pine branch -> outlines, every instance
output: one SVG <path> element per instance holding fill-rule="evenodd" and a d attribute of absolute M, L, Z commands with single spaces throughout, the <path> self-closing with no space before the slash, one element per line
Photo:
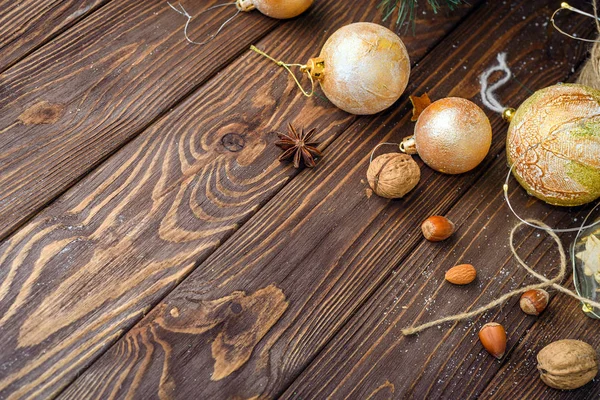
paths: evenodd
<path fill-rule="evenodd" d="M 414 32 L 415 27 L 416 11 L 418 7 L 418 0 L 381 0 L 379 7 L 384 13 L 384 21 L 390 18 L 395 13 L 397 14 L 396 23 L 397 27 L 403 25 L 407 19 L 410 21 Z M 451 11 L 453 10 L 462 4 L 466 4 L 466 0 L 425 0 L 434 13 L 436 13 L 443 8 L 447 8 Z M 408 24 L 405 29 L 408 30 Z"/>

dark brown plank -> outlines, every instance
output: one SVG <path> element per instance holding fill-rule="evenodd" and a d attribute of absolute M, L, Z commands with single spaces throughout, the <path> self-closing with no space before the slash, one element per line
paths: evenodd
<path fill-rule="evenodd" d="M 538 376 L 536 355 L 546 345 L 554 341 L 562 339 L 576 339 L 585 341 L 596 348 L 600 348 L 600 335 L 598 335 L 598 321 L 586 317 L 582 311 L 581 303 L 557 293 L 552 301 L 550 306 L 534 325 L 525 334 L 513 348 L 509 357 L 482 393 L 486 398 L 493 399 L 516 397 L 520 396 L 529 398 L 544 399 L 597 399 L 600 394 L 600 383 L 598 378 L 579 389 L 568 391 L 561 391 L 549 388 L 542 383 Z M 573 289 L 573 282 L 569 279 L 564 285 Z"/>
<path fill-rule="evenodd" d="M 249 44 L 277 26 L 278 22 L 255 13 L 244 14 L 229 25 L 229 35 L 221 35 L 208 45 L 199 47 L 185 43 L 182 30 L 186 19 L 172 10 L 164 0 L 112 2 L 58 38 L 0 76 L 0 217 L 0 238 L 4 237 L 111 154 L 243 51 Z M 202 37 L 208 32 L 214 32 L 232 10 L 225 8 L 203 14 L 191 24 L 190 35 Z M 208 5 L 203 2 L 183 2 L 190 13 L 195 14 Z"/>
<path fill-rule="evenodd" d="M 253 53 L 247 52 L 179 106 L 130 143 L 15 234 L 0 247 L 1 280 L 0 357 L 8 372 L 0 381 L 0 392 L 17 396 L 45 396 L 57 393 L 157 302 L 278 191 L 297 172 L 275 160 L 280 152 L 272 144 L 276 137 L 272 132 L 284 128 L 288 121 L 298 126 L 319 127 L 325 145 L 346 128 L 353 118 L 319 99 L 304 99 L 285 74 Z M 259 45 L 289 59 L 306 59 L 326 41 L 326 35 L 314 35 L 315 23 L 333 29 L 351 21 L 376 20 L 380 16 L 374 1 L 343 10 L 333 3 L 321 2 L 306 16 L 286 24 L 267 36 Z M 469 9 L 465 8 L 448 19 L 440 18 L 434 23 L 429 15 L 418 24 L 418 32 L 427 31 L 427 35 L 407 38 L 406 43 L 412 54 L 422 54 L 439 38 L 445 35 Z M 237 293 L 236 297 L 251 304 L 258 298 L 274 298 L 273 307 L 280 310 L 284 307 L 276 288 L 248 296 Z"/>
<path fill-rule="evenodd" d="M 400 331 L 408 326 L 429 321 L 481 306 L 511 290 L 537 281 L 525 273 L 512 257 L 508 244 L 508 234 L 517 221 L 504 202 L 501 186 L 506 176 L 505 153 L 501 152 L 498 159 L 489 169 L 446 215 L 459 225 L 457 234 L 445 243 L 430 243 L 423 240 L 394 270 L 377 291 L 285 393 L 282 398 L 402 398 L 587 399 L 596 398 L 600 392 L 600 383 L 597 379 L 580 390 L 563 392 L 547 388 L 538 377 L 535 357 L 538 351 L 552 341 L 567 338 L 581 339 L 598 348 L 600 339 L 596 333 L 598 321 L 585 317 L 578 301 L 550 289 L 553 298 L 547 311 L 539 318 L 528 316 L 521 312 L 517 297 L 481 316 L 465 322 L 444 324 L 411 337 L 404 337 Z M 526 195 L 512 178 L 511 203 L 526 216 L 540 219 L 553 227 L 577 227 L 591 207 L 565 208 L 549 206 Z M 519 254 L 536 270 L 550 276 L 557 274 L 559 255 L 554 242 L 541 232 L 524 227 L 516 235 Z M 476 335 L 482 325 L 493 320 L 508 328 L 508 352 L 502 361 L 495 360 L 481 346 Z M 453 286 L 444 281 L 444 273 L 448 268 L 461 263 L 473 263 L 479 269 L 476 283 L 465 287 Z M 525 67 L 515 74 L 517 78 L 535 90 L 544 86 L 533 86 L 527 81 L 537 70 Z M 575 235 L 563 234 L 561 239 L 567 251 Z M 501 138 L 508 127 L 500 124 Z M 565 286 L 573 288 L 572 279 L 567 279 Z M 535 63 L 548 66 L 538 59 Z"/>
<path fill-rule="evenodd" d="M 0 2 L 0 72 L 2 72 L 34 50 L 45 43 L 64 30 L 70 27 L 108 2 L 110 0 L 81 0 L 77 1 L 71 0 L 64 1 L 52 0 L 28 0 L 16 2 L 7 0 Z"/>
<path fill-rule="evenodd" d="M 318 169 L 302 172 L 197 269 L 155 309 L 65 391 L 63 398 L 96 397 L 109 392 L 119 396 L 133 393 L 141 398 L 170 394 L 176 397 L 224 398 L 275 397 L 283 391 L 383 281 L 405 255 L 419 243 L 418 225 L 429 213 L 446 211 L 491 164 L 502 148 L 499 117 L 493 118 L 497 134 L 492 154 L 481 169 L 459 177 L 441 176 L 424 167 L 420 187 L 403 201 L 387 201 L 375 197 L 367 198 L 363 181 L 370 150 L 379 142 L 398 140 L 411 132 L 407 103 L 406 98 L 389 113 L 358 120 L 330 146 Z M 429 90 L 434 98 L 452 94 L 472 98 L 478 93 L 477 76 L 495 59 L 500 43 L 527 41 L 536 32 L 536 41 L 511 58 L 515 71 L 529 86 L 540 86 L 563 78 L 583 57 L 583 48 L 575 46 L 564 47 L 564 39 L 550 32 L 539 32 L 534 23 L 545 21 L 551 8 L 523 1 L 514 6 L 492 2 L 485 3 L 424 59 L 414 71 L 409 94 Z M 517 85 L 501 91 L 502 97 L 522 101 L 526 95 Z M 544 75 L 524 71 L 541 64 L 550 64 Z M 326 376 L 320 376 L 306 386 L 318 390 Z M 560 54 L 547 52 L 549 46 L 560 50 Z M 263 307 L 267 302 L 273 311 Z"/>
<path fill-rule="evenodd" d="M 445 243 L 422 242 L 392 273 L 377 292 L 289 389 L 283 398 L 318 398 L 331 395 L 335 397 L 366 398 L 387 381 L 386 388 L 399 397 L 430 398 L 487 398 L 494 392 L 501 398 L 511 398 L 499 382 L 512 389 L 514 398 L 538 398 L 545 389 L 534 381 L 539 392 L 529 394 L 520 382 L 514 382 L 511 367 L 526 360 L 512 350 L 520 347 L 525 353 L 532 346 L 521 338 L 537 320 L 519 311 L 518 298 L 473 320 L 432 328 L 412 337 L 403 337 L 400 330 L 416 322 L 421 323 L 480 306 L 515 288 L 534 282 L 515 262 L 508 247 L 508 233 L 517 221 L 503 201 L 500 185 L 506 173 L 503 153 L 490 169 L 446 215 L 458 225 L 457 235 Z M 556 275 L 559 256 L 555 243 L 540 232 L 524 228 L 515 236 L 520 253 L 533 268 L 550 276 Z M 563 210 L 533 201 L 513 182 L 510 199 L 516 207 L 554 226 L 572 226 L 586 211 Z M 506 327 L 508 335 L 508 350 L 504 362 L 498 362 L 483 349 L 476 334 L 484 323 L 495 321 Z M 474 284 L 463 287 L 453 286 L 444 281 L 444 271 L 459 263 L 473 263 L 478 269 L 478 278 Z M 552 315 L 562 318 L 566 332 L 570 315 L 554 309 L 556 303 L 578 303 L 557 294 L 541 320 Z M 506 380 L 488 383 L 502 367 L 511 372 Z M 526 367 L 530 369 L 533 355 L 528 355 Z M 588 319 L 588 329 L 595 323 Z M 502 366 L 508 359 L 509 366 Z"/>

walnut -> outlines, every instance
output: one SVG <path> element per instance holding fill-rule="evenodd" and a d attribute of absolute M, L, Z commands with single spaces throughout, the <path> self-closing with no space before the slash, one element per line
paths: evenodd
<path fill-rule="evenodd" d="M 367 172 L 367 178 L 370 186 L 377 195 L 386 198 L 401 198 L 413 189 L 418 183 L 420 179 L 420 168 L 410 155 L 399 153 L 390 153 L 379 156 L 372 161 Z"/>
<path fill-rule="evenodd" d="M 546 346 L 537 354 L 538 368 L 542 381 L 549 386 L 556 389 L 566 390 L 579 388 L 594 379 L 598 371 L 598 359 L 596 351 L 593 347 L 583 341 L 568 339 L 554 342 Z"/>

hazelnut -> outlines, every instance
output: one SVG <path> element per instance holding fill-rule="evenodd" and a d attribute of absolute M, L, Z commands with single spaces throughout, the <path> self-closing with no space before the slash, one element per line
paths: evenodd
<path fill-rule="evenodd" d="M 421 227 L 424 237 L 428 240 L 433 242 L 442 241 L 450 237 L 454 233 L 455 227 L 454 223 L 448 219 L 442 216 L 431 216 L 422 223 Z"/>
<path fill-rule="evenodd" d="M 533 289 L 522 293 L 520 300 L 520 306 L 523 312 L 527 314 L 536 316 L 543 312 L 547 306 L 549 301 L 549 296 L 548 292 L 542 289 Z"/>
<path fill-rule="evenodd" d="M 369 185 L 378 196 L 391 199 L 403 197 L 417 185 L 420 179 L 420 168 L 410 155 L 399 153 L 389 153 L 378 156 L 371 162 L 367 171 L 367 177 Z"/>
<path fill-rule="evenodd" d="M 502 325 L 492 322 L 484 325 L 479 332 L 478 336 L 483 346 L 490 354 L 498 359 L 502 358 L 505 352 L 507 343 L 507 339 L 505 330 Z"/>

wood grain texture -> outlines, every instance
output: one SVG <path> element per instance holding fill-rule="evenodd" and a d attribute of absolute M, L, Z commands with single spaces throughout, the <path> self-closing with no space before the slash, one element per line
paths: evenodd
<path fill-rule="evenodd" d="M 272 144 L 277 138 L 273 131 L 284 129 L 288 121 L 297 126 L 318 126 L 325 146 L 355 119 L 321 99 L 305 99 L 285 74 L 249 50 L 174 110 L 150 127 L 0 246 L 0 311 L 1 361 L 7 372 L 0 380 L 0 392 L 4 398 L 44 397 L 56 394 L 146 312 L 187 275 L 292 178 L 298 172 L 276 160 L 279 150 Z M 205 323 L 220 325 L 205 332 L 210 335 L 212 370 L 217 365 L 215 377 L 228 377 L 242 365 L 266 332 L 260 331 L 286 313 L 287 297 L 280 289 L 268 283 L 252 290 L 234 290 L 207 300 L 201 311 L 190 313 L 189 307 L 169 311 L 167 319 L 179 314 L 185 324 L 232 298 L 269 299 L 271 306 L 266 310 L 252 303 L 232 314 L 222 311 Z M 375 20 L 380 13 L 373 7 L 374 2 L 343 10 L 331 3 L 321 2 L 309 14 L 277 29 L 257 45 L 291 59 L 306 59 L 327 40 L 325 35 L 314 35 L 314 25 L 337 27 L 354 20 Z M 152 337 L 152 324 L 133 331 L 134 338 L 121 348 L 133 376 L 112 370 L 119 388 L 88 388 L 102 397 L 108 393 L 123 395 L 119 387 L 137 388 L 158 349 L 154 342 L 163 340 L 160 332 Z M 435 26 L 428 15 L 419 29 L 428 30 L 427 39 L 409 38 L 406 46 L 420 55 L 433 45 L 432 26 L 441 38 L 467 12 L 466 8 L 449 19 L 439 19 Z M 33 111 L 19 115 L 22 121 L 53 119 L 65 112 L 48 100 L 43 104 L 35 103 Z M 239 339 L 247 344 L 245 348 L 231 346 Z M 166 377 L 161 387 L 166 390 L 173 385 Z M 227 322 L 236 314 L 239 322 Z"/>
<path fill-rule="evenodd" d="M 482 392 L 482 396 L 491 399 L 513 398 L 517 397 L 547 399 L 597 399 L 600 394 L 600 383 L 598 378 L 579 389 L 568 391 L 561 391 L 549 388 L 542 383 L 539 377 L 536 358 L 538 352 L 544 347 L 554 341 L 562 339 L 577 339 L 587 342 L 596 349 L 600 348 L 600 335 L 598 335 L 598 321 L 586 317 L 581 309 L 581 303 L 556 293 L 549 308 L 523 336 L 512 350 L 510 358 L 505 361 L 498 372 Z M 573 288 L 573 282 L 569 279 L 564 285 Z"/>
<path fill-rule="evenodd" d="M 167 344 L 171 355 L 149 366 L 141 353 L 124 349 L 139 347 L 142 339 L 134 335 L 137 327 L 106 353 L 64 392 L 61 398 L 97 397 L 109 391 L 119 398 L 130 394 L 144 398 L 160 395 L 163 370 L 169 369 L 170 394 L 175 398 L 271 398 L 281 394 L 373 292 L 420 241 L 419 224 L 428 214 L 447 211 L 501 154 L 504 134 L 499 116 L 493 119 L 496 135 L 493 150 L 483 166 L 472 173 L 457 177 L 443 176 L 423 167 L 422 182 L 415 191 L 399 202 L 366 196 L 364 176 L 370 151 L 378 142 L 399 140 L 411 132 L 410 113 L 405 96 L 398 106 L 378 116 L 360 118 L 326 149 L 326 155 L 316 170 L 302 172 L 201 265 L 137 326 L 157 326 L 165 320 L 165 310 L 177 309 L 179 314 L 195 309 L 197 304 L 225 298 L 239 289 L 251 294 L 273 284 L 286 296 L 287 309 L 256 346 L 249 360 L 216 381 L 212 348 L 216 332 L 159 335 L 162 345 Z M 494 61 L 502 43 L 525 41 L 529 44 L 511 58 L 511 65 L 520 80 L 530 87 L 539 87 L 564 78 L 584 57 L 584 46 L 565 46 L 565 38 L 551 32 L 539 33 L 535 23 L 544 23 L 551 12 L 551 7 L 523 1 L 511 5 L 489 2 L 479 8 L 423 60 L 414 71 L 408 94 L 428 90 L 434 99 L 451 94 L 474 99 L 478 92 L 477 76 Z M 364 397 L 383 398 L 390 394 L 402 395 L 402 387 L 397 387 L 391 375 L 371 386 Z M 528 94 L 518 85 L 510 85 L 499 95 L 521 102 Z M 530 71 L 540 65 L 546 65 L 544 75 Z M 313 384 L 307 380 L 304 385 L 317 391 L 323 383 Z M 146 346 L 158 346 L 158 340 L 148 339 Z M 422 269 L 413 268 L 409 272 L 420 276 Z M 113 374 L 114 365 L 123 365 L 119 373 Z M 574 19 L 573 25 L 583 24 L 582 19 Z M 537 40 L 530 41 L 534 32 Z M 488 185 L 483 193 L 491 192 Z M 319 398 L 309 394 L 306 398 Z"/>
<path fill-rule="evenodd" d="M 278 22 L 255 13 L 244 14 L 227 27 L 237 35 L 221 35 L 211 43 L 201 47 L 188 44 L 183 37 L 183 29 L 186 19 L 172 10 L 164 0 L 112 2 L 0 76 L 0 217 L 0 239 L 6 236 L 38 210 L 72 185 L 99 163 L 199 86 L 257 39 L 276 27 Z M 191 25 L 190 35 L 202 37 L 216 29 L 232 10 L 220 9 L 212 13 L 201 14 Z M 204 2 L 183 1 L 189 12 L 195 14 L 208 5 Z M 39 119 L 45 113 L 52 113 L 53 119 Z M 27 119 L 27 114 L 38 113 L 38 119 Z"/>
<path fill-rule="evenodd" d="M 542 398 L 550 392 L 535 374 L 528 376 L 528 386 L 514 379 L 511 366 L 525 362 L 530 373 L 535 370 L 535 354 L 528 353 L 547 341 L 529 341 L 525 334 L 538 319 L 526 315 L 520 310 L 517 296 L 505 305 L 466 322 L 442 324 L 411 337 L 403 337 L 400 329 L 479 307 L 509 291 L 536 281 L 525 273 L 512 257 L 508 244 L 508 232 L 517 222 L 503 200 L 499 186 L 507 172 L 503 153 L 490 169 L 446 215 L 458 225 L 457 233 L 444 243 L 422 242 L 392 273 L 378 290 L 311 365 L 287 391 L 283 398 L 364 398 L 381 383 L 387 381 L 393 384 L 397 397 L 416 398 L 456 398 L 465 399 L 488 398 L 495 393 L 501 398 Z M 514 238 L 519 252 L 529 265 L 548 276 L 554 276 L 558 271 L 559 257 L 556 245 L 545 234 L 523 227 Z M 533 200 L 514 181 L 510 197 L 516 208 L 553 226 L 571 226 L 589 211 L 559 209 Z M 500 322 L 507 330 L 508 346 L 505 358 L 499 362 L 484 350 L 477 337 L 478 330 L 487 322 Z M 473 284 L 460 287 L 445 282 L 444 275 L 449 268 L 460 263 L 470 263 L 476 266 L 479 275 Z M 553 297 L 550 307 L 539 319 L 562 318 L 563 331 L 570 331 L 570 313 L 555 308 L 555 304 L 578 305 L 576 301 L 550 290 Z M 583 337 L 598 323 L 582 315 L 574 319 L 585 328 L 570 336 Z M 545 337 L 562 338 L 551 329 L 543 332 Z M 494 377 L 501 368 L 510 371 L 505 379 L 501 376 Z M 564 242 L 568 243 L 572 236 L 564 236 Z M 521 347 L 522 354 L 514 354 Z"/>
<path fill-rule="evenodd" d="M 105 4 L 110 0 L 70 0 L 66 1 L 50 0 L 28 0 L 16 2 L 7 0 L 2 0 L 0 4 L 0 72 L 2 72 L 61 32 L 93 12 L 99 7 Z"/>

